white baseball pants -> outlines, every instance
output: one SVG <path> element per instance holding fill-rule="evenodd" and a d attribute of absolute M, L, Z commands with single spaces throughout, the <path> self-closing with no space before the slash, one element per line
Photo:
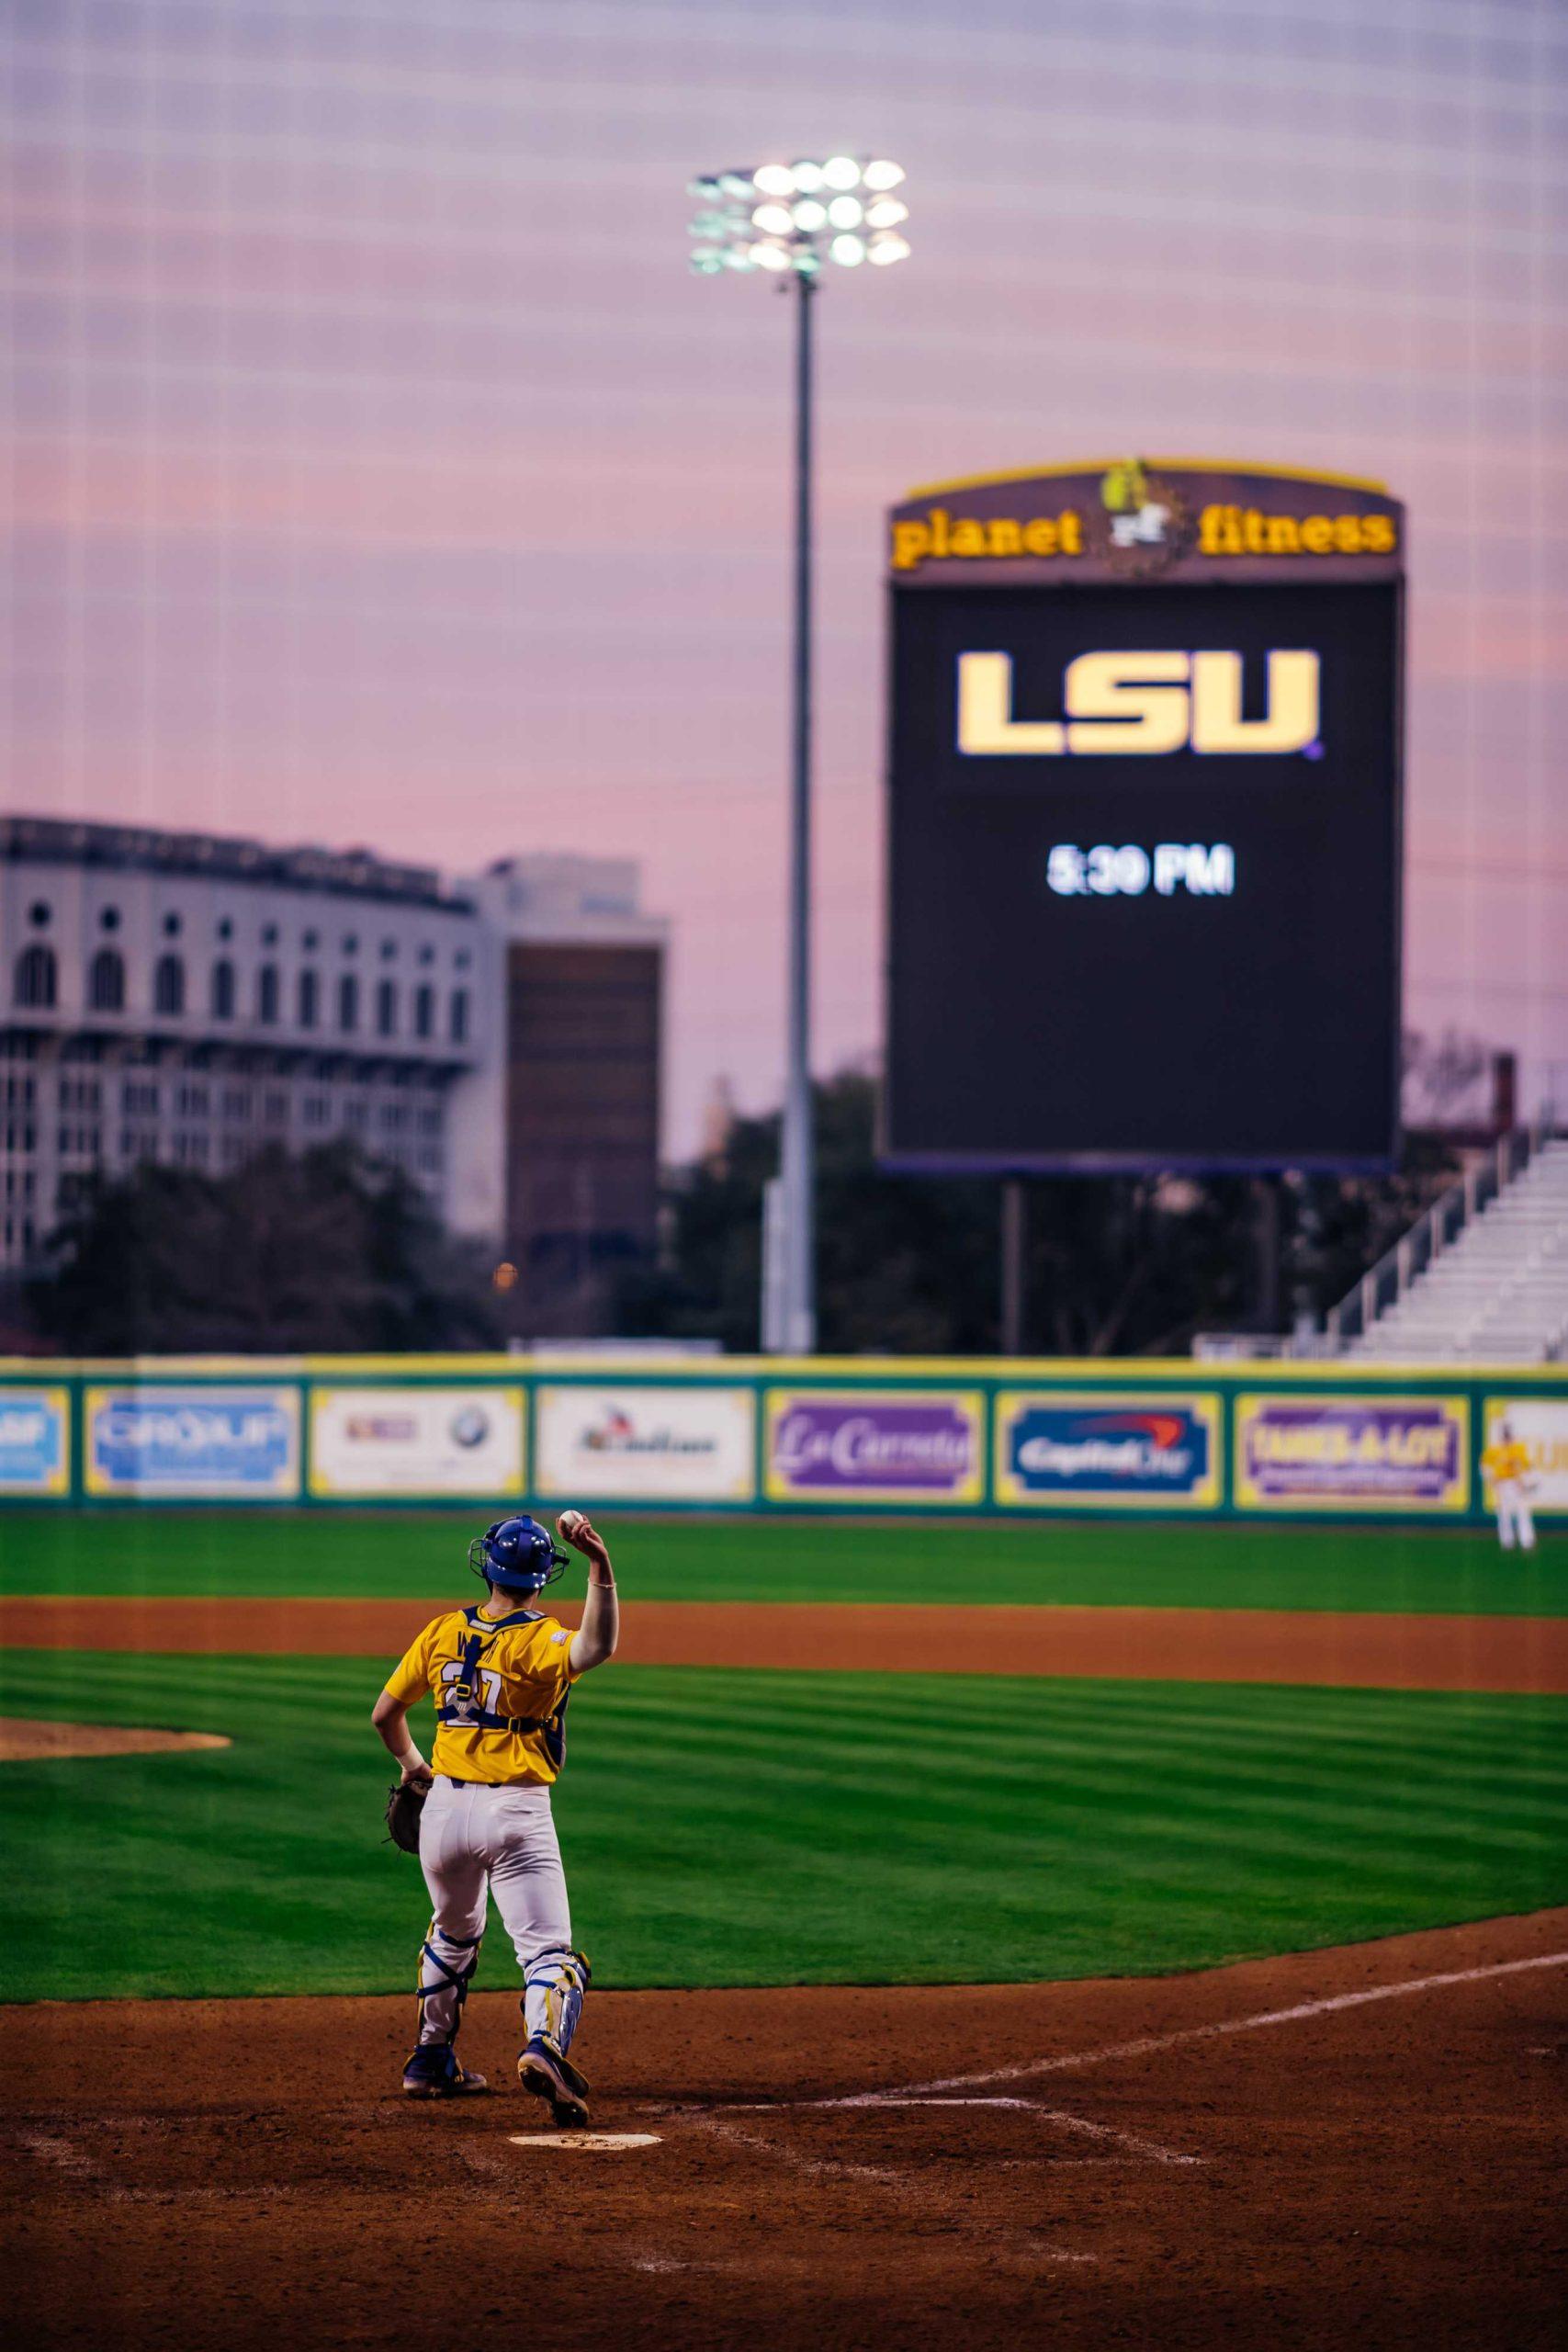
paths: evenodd
<path fill-rule="evenodd" d="M 1536 1540 L 1532 1511 L 1529 1499 L 1509 1481 L 1499 1485 L 1495 1488 L 1499 1536 L 1502 1549 L 1513 1549 L 1517 1541 L 1520 1548 L 1530 1551 L 1535 1548 Z"/>
<path fill-rule="evenodd" d="M 561 2033 L 561 1978 L 574 1964 L 567 1890 L 547 1786 L 459 1784 L 438 1776 L 422 1812 L 420 1859 L 434 1914 L 421 1964 L 422 2042 L 451 2042 L 487 1919 L 487 1896 L 491 1893 L 525 1975 L 527 2031 Z M 581 2006 L 580 1993 L 571 2008 L 567 2040 Z"/>

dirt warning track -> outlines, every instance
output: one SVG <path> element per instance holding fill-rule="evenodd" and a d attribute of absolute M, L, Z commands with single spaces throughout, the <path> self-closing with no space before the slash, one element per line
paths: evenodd
<path fill-rule="evenodd" d="M 630 1664 L 1186 1679 L 1519 1692 L 1568 1692 L 1568 1619 L 1124 1608 L 661 1602 L 631 1601 L 618 1657 Z M 0 1646 L 189 1653 L 301 1653 L 396 1658 L 429 1618 L 456 1605 L 450 1597 L 392 1602 L 337 1598 L 220 1599 L 10 1597 L 0 1601 Z"/>
<path fill-rule="evenodd" d="M 717 2352 L 920 2346 L 1226 2346 L 1531 2347 L 1559 2341 L 1568 1911 L 1176 1977 L 995 1987 L 593 1994 L 577 2052 L 596 2086 L 592 2124 L 617 2144 L 549 2151 L 510 2072 L 518 2033 L 514 1997 L 483 1993 L 468 2005 L 463 2050 L 499 2086 L 494 2096 L 428 2108 L 398 2098 L 412 2003 L 398 1999 L 45 2005 L 7 2013 L 8 2340 L 22 2352 L 146 2352 L 175 2342 L 193 2352 L 406 2352 L 410 2345 L 541 2339 L 580 2352 L 626 2346 Z"/>

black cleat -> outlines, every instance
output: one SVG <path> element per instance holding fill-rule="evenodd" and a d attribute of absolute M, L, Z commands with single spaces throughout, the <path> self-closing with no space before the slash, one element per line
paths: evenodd
<path fill-rule="evenodd" d="M 524 2090 L 549 2101 L 553 2121 L 559 2130 L 581 2127 L 588 2122 L 587 2081 L 548 2038 L 541 2035 L 530 2039 L 517 2060 L 519 2079 Z"/>

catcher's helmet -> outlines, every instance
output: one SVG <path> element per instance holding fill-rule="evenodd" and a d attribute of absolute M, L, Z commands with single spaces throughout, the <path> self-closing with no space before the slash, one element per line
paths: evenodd
<path fill-rule="evenodd" d="M 545 1525 L 525 1513 L 493 1523 L 483 1535 L 474 1539 L 468 1549 L 468 1566 L 489 1584 L 507 1591 L 533 1595 L 556 1579 L 569 1563 L 570 1555 L 557 1547 Z"/>

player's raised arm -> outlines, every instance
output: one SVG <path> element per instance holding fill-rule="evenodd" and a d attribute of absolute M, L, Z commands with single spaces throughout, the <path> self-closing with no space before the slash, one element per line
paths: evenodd
<path fill-rule="evenodd" d="M 589 1561 L 589 1582 L 581 1627 L 572 1638 L 570 1654 L 572 1669 L 579 1674 L 604 1663 L 614 1654 L 618 1637 L 619 1615 L 615 1582 L 607 1547 L 581 1511 L 567 1510 L 557 1521 L 560 1538 Z"/>

